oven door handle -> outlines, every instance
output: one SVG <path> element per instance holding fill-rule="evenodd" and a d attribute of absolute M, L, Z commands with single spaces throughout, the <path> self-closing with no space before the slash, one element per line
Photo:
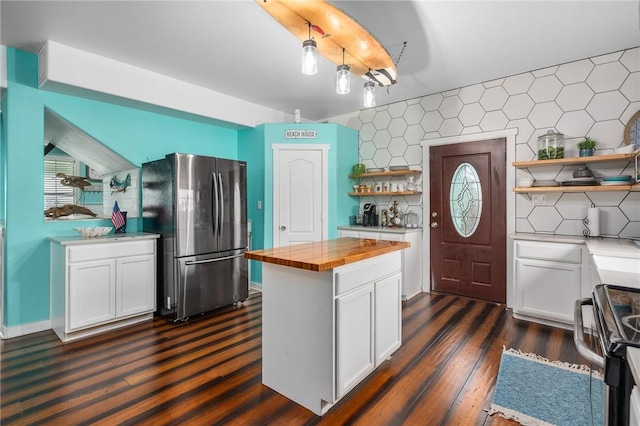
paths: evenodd
<path fill-rule="evenodd" d="M 586 345 L 584 337 L 584 331 L 582 309 L 583 306 L 589 305 L 593 306 L 593 301 L 591 298 L 577 299 L 574 306 L 574 343 L 579 353 L 588 361 L 602 368 L 606 367 L 604 358 L 592 350 Z"/>

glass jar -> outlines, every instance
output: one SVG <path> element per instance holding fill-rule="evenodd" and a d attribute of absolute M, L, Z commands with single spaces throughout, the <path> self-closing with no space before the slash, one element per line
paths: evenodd
<path fill-rule="evenodd" d="M 418 220 L 418 215 L 414 212 L 412 210 L 410 211 L 404 215 L 404 226 L 408 228 L 417 228 L 419 227 Z"/>
<path fill-rule="evenodd" d="M 553 130 L 548 130 L 545 134 L 538 137 L 538 159 L 541 160 L 561 158 L 564 158 L 564 135 Z"/>

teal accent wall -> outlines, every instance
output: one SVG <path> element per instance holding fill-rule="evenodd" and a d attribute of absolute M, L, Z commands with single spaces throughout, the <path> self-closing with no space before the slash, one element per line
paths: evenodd
<path fill-rule="evenodd" d="M 40 90 L 37 86 L 37 55 L 7 47 L 7 89 L 2 102 L 2 136 L 0 148 L 2 153 L 0 183 L 6 203 L 0 205 L 0 217 L 6 220 L 6 278 L 4 315 L 3 324 L 9 327 L 49 320 L 49 246 L 48 237 L 74 234 L 73 227 L 110 225 L 109 219 L 98 219 L 86 221 L 63 221 L 45 222 L 43 212 L 43 186 L 44 108 L 48 107 L 137 166 L 148 160 L 160 158 L 171 152 L 185 152 L 234 159 L 238 159 L 238 130 L 208 123 L 199 116 L 191 120 L 84 98 Z M 141 220 L 128 221 L 127 231 L 141 231 Z"/>
<path fill-rule="evenodd" d="M 272 144 L 329 144 L 328 161 L 328 204 L 328 238 L 332 239 L 338 236 L 337 226 L 348 225 L 348 217 L 358 210 L 359 199 L 347 195 L 352 184 L 348 176 L 354 164 L 358 162 L 358 134 L 355 130 L 336 124 L 322 123 L 318 124 L 292 123 L 280 123 L 276 124 L 263 124 L 250 131 L 240 131 L 239 152 L 246 152 L 247 158 L 251 157 L 254 167 L 264 167 L 262 190 L 254 189 L 253 195 L 262 196 L 262 212 L 255 212 L 255 203 L 259 198 L 252 199 L 249 195 L 249 215 L 252 220 L 254 249 L 273 247 L 273 155 Z M 316 130 L 318 136 L 314 139 L 285 139 L 285 130 Z M 252 282 L 261 283 L 261 262 L 252 262 Z M 249 168 L 253 165 L 247 159 Z M 258 153 L 262 144 L 262 153 Z M 262 161 L 262 166 L 258 165 Z"/>

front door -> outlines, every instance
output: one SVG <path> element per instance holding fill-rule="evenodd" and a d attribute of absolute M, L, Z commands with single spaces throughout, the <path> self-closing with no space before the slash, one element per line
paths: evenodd
<path fill-rule="evenodd" d="M 431 228 L 431 273 L 433 290 L 502 303 L 506 303 L 506 140 L 502 138 L 475 142 L 430 147 L 430 197 L 431 210 L 429 219 Z"/>
<path fill-rule="evenodd" d="M 273 241 L 275 247 L 308 242 L 319 241 L 325 238 L 325 223 L 327 211 L 327 177 L 326 172 L 327 150 L 324 145 L 281 145 L 274 149 L 274 212 L 273 216 L 274 234 Z"/>

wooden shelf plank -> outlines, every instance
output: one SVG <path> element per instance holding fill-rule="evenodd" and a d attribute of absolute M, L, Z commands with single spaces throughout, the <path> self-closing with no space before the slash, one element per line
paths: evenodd
<path fill-rule="evenodd" d="M 627 160 L 630 161 L 640 152 L 640 150 L 634 151 L 636 152 L 625 154 L 617 154 L 601 155 L 586 157 L 578 157 L 543 160 L 521 161 L 512 162 L 512 165 L 517 168 L 522 168 L 538 166 L 555 165 L 569 165 L 593 163 Z"/>
<path fill-rule="evenodd" d="M 421 174 L 423 170 L 400 170 L 396 171 L 392 171 L 376 172 L 364 173 L 356 177 L 354 174 L 349 174 L 349 178 L 356 179 L 360 178 L 381 177 L 388 177 L 410 175 L 414 175 Z"/>
<path fill-rule="evenodd" d="M 401 192 L 371 192 L 359 193 L 351 192 L 347 194 L 350 196 L 385 196 L 408 195 L 418 195 L 422 194 L 422 192 L 410 191 L 405 191 Z"/>
<path fill-rule="evenodd" d="M 640 190 L 640 183 L 635 185 L 627 185 L 585 186 L 566 186 L 544 187 L 514 187 L 513 191 L 517 193 L 555 192 L 584 192 L 588 191 L 593 192 L 620 191 Z"/>

